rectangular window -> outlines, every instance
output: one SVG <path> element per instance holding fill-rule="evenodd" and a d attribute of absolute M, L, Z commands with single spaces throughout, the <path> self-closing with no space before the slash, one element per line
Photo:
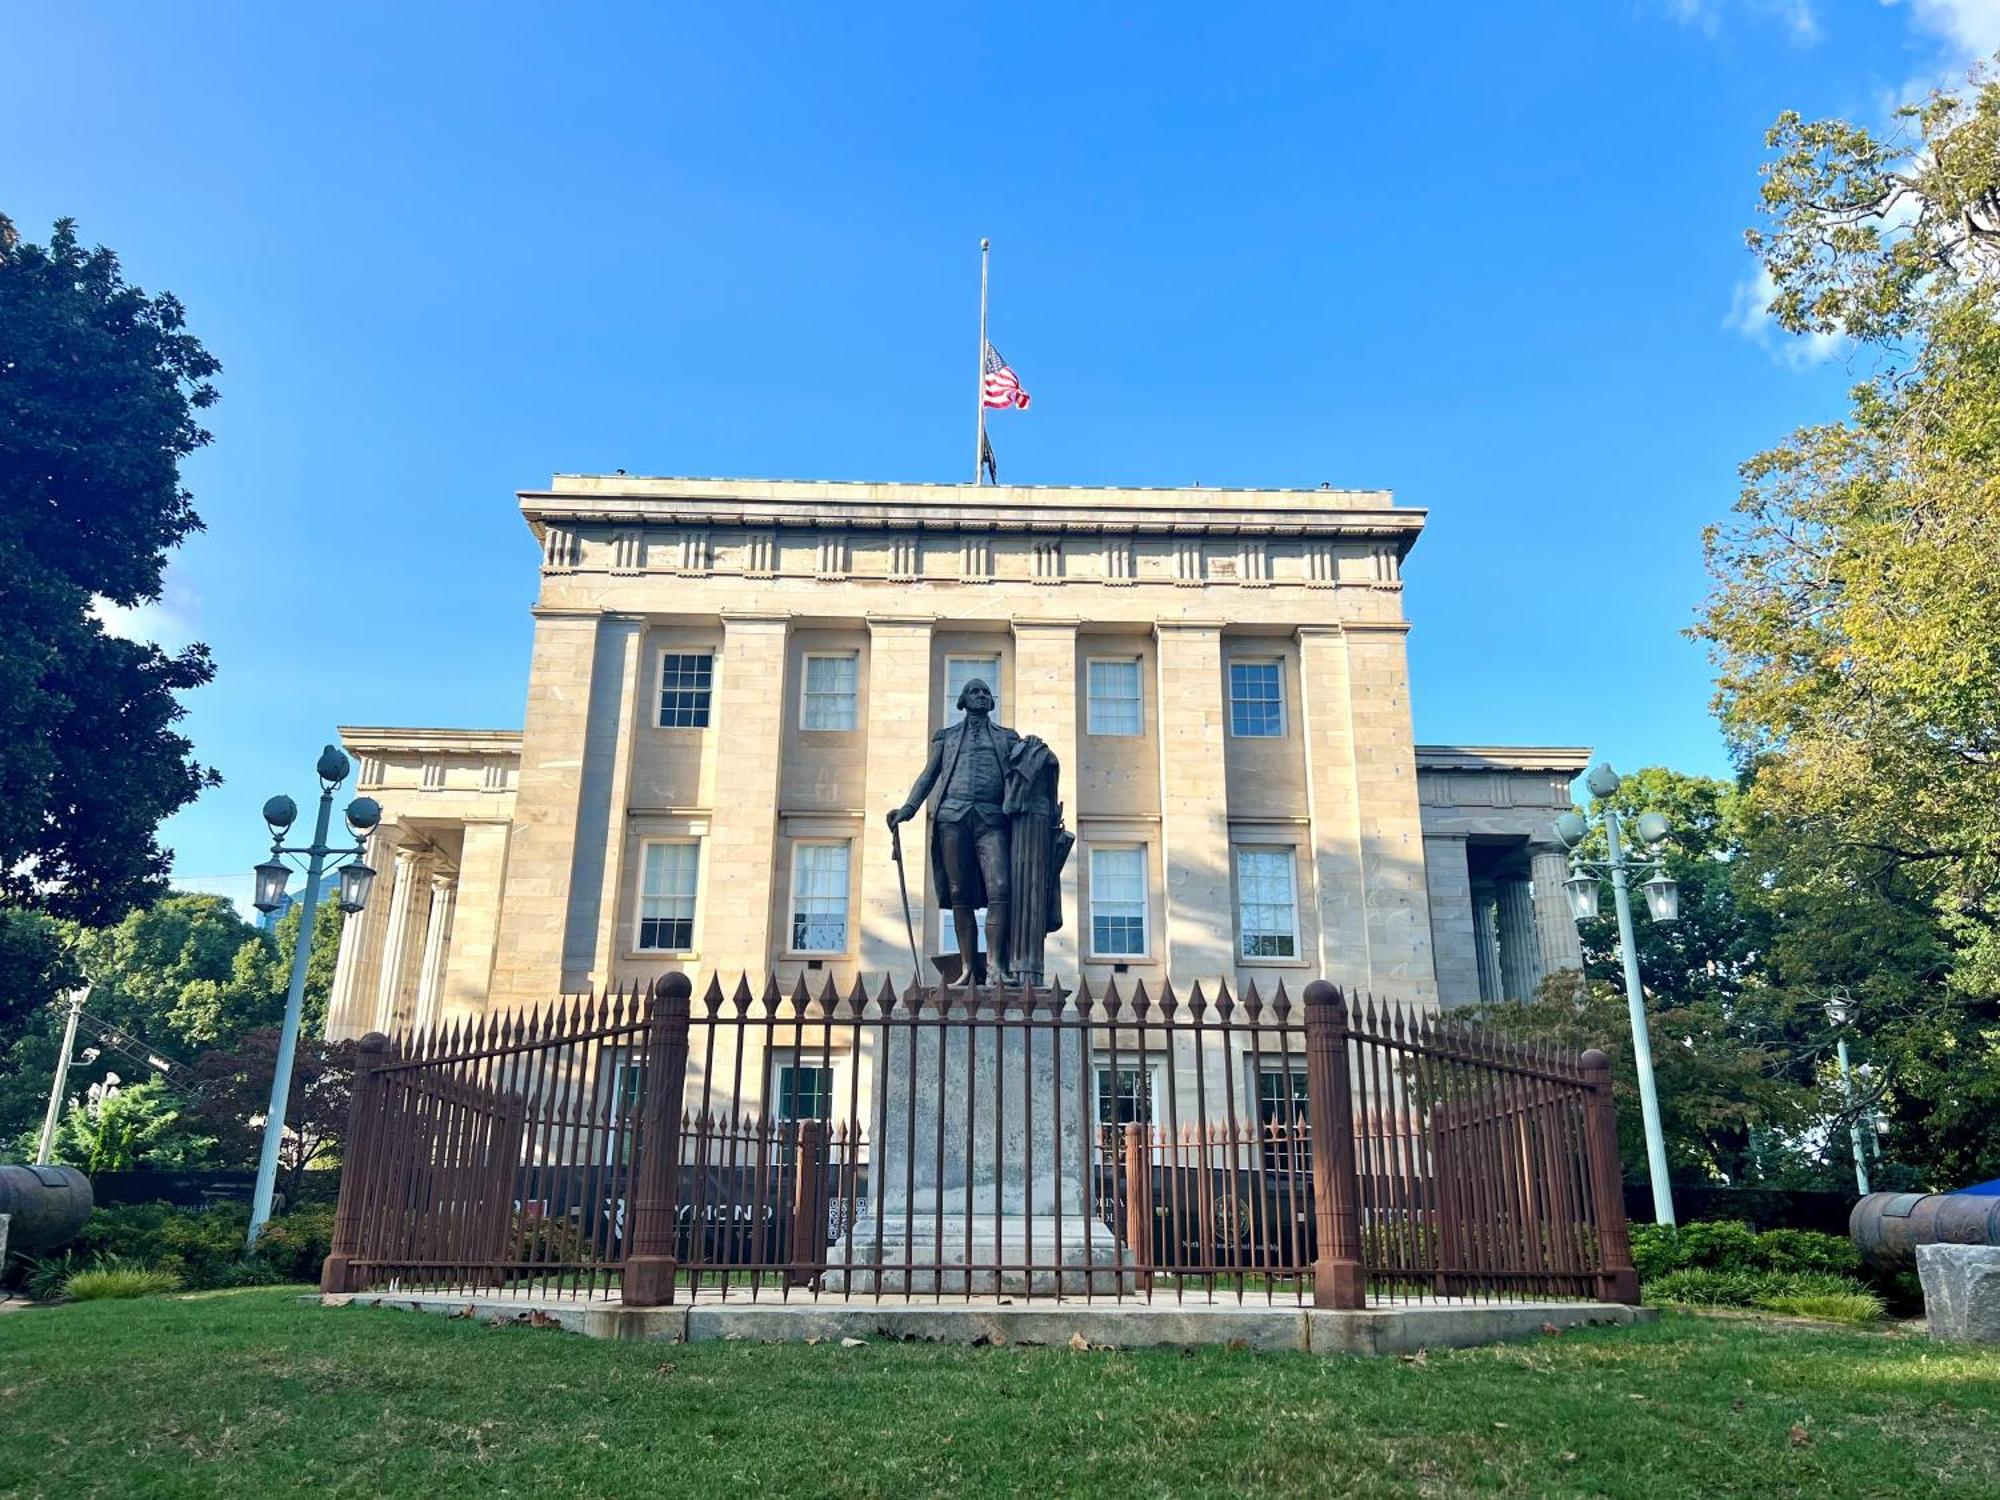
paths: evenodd
<path fill-rule="evenodd" d="M 828 1120 L 831 1116 L 833 1089 L 832 1068 L 798 1063 L 780 1063 L 776 1069 L 777 1118 L 784 1123 L 804 1120 Z"/>
<path fill-rule="evenodd" d="M 602 1056 L 599 1090 L 605 1104 L 610 1129 L 606 1133 L 606 1160 L 628 1165 L 633 1158 L 633 1146 L 643 1106 L 646 1067 L 634 1051 L 623 1048 L 607 1050 Z"/>
<path fill-rule="evenodd" d="M 841 654 L 808 654 L 804 660 L 803 696 L 800 728 L 809 731 L 851 731 L 856 728 L 858 658 L 855 653 Z"/>
<path fill-rule="evenodd" d="M 1146 855 L 1143 847 L 1092 848 L 1089 867 L 1092 953 L 1098 957 L 1143 956 L 1147 951 L 1147 923 Z"/>
<path fill-rule="evenodd" d="M 983 679 L 992 690 L 994 699 L 993 719 L 997 722 L 1002 720 L 1000 689 L 1000 657 L 996 656 L 947 656 L 946 661 L 945 686 L 946 725 L 959 722 L 964 713 L 955 705 L 965 683 L 975 678 Z"/>
<path fill-rule="evenodd" d="M 952 913 L 948 908 L 940 912 L 940 927 L 939 954 L 958 954 L 956 930 Z M 985 908 L 979 908 L 974 913 L 977 951 L 983 953 L 988 952 L 985 933 L 985 926 L 987 913 Z"/>
<path fill-rule="evenodd" d="M 1099 1057 L 1094 1064 L 1096 1144 L 1098 1161 L 1121 1166 L 1126 1157 L 1123 1127 L 1129 1124 L 1150 1126 L 1156 1123 L 1155 1106 L 1161 1095 L 1161 1060 L 1123 1057 L 1114 1072 L 1107 1058 Z"/>
<path fill-rule="evenodd" d="M 849 840 L 798 844 L 793 847 L 791 949 L 797 953 L 843 953 L 847 948 L 850 847 Z"/>
<path fill-rule="evenodd" d="M 712 652 L 667 652 L 662 655 L 659 726 L 665 728 L 707 728 L 710 722 L 714 658 Z"/>
<path fill-rule="evenodd" d="M 648 842 L 643 849 L 640 900 L 640 915 L 637 949 L 683 951 L 693 947 L 699 856 L 699 844 L 692 842 Z"/>
<path fill-rule="evenodd" d="M 1280 737 L 1284 732 L 1282 681 L 1282 664 L 1276 660 L 1258 661 L 1235 660 L 1229 663 L 1229 691 L 1231 734 L 1237 737 Z"/>
<path fill-rule="evenodd" d="M 1297 957 L 1297 918 L 1294 879 L 1295 855 L 1290 848 L 1238 849 L 1236 859 L 1240 954 L 1245 959 Z"/>
<path fill-rule="evenodd" d="M 1292 1171 L 1311 1170 L 1307 1076 L 1302 1069 L 1266 1069 L 1259 1071 L 1257 1082 L 1259 1117 L 1264 1129 L 1260 1152 L 1265 1170 Z"/>
<path fill-rule="evenodd" d="M 1087 662 L 1087 732 L 1094 735 L 1136 736 L 1142 732 L 1140 661 L 1136 659 L 1093 659 Z"/>

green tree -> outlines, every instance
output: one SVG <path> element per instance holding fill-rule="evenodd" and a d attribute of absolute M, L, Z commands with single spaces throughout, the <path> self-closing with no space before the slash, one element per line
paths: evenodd
<path fill-rule="evenodd" d="M 1756 865 L 1776 913 L 1771 979 L 1804 999 L 1841 984 L 1857 997 L 1856 1053 L 1871 1063 L 1907 1169 L 1943 1186 L 2000 1170 L 2000 796 L 2000 394 L 2000 86 L 1981 70 L 1962 88 L 1903 109 L 1895 135 L 1787 114 L 1773 127 L 1762 201 L 1770 222 L 1749 238 L 1778 287 L 1770 311 L 1787 331 L 1849 338 L 1873 365 L 1842 421 L 1805 428 L 1748 463 L 1734 520 L 1706 534 L 1711 593 L 1698 628 L 1719 667 L 1717 710 L 1750 786 Z"/>
<path fill-rule="evenodd" d="M 46 247 L 25 243 L 0 215 L 0 517 L 0 767 L 0 902 L 91 922 L 115 919 L 134 903 L 162 890 L 168 858 L 155 839 L 159 822 L 216 781 L 174 726 L 184 713 L 178 694 L 211 679 L 207 648 L 192 645 L 174 654 L 109 635 L 91 611 L 97 598 L 128 607 L 159 598 L 167 554 L 200 524 L 178 470 L 181 460 L 210 440 L 196 416 L 214 401 L 217 363 L 186 328 L 183 309 L 171 295 L 150 296 L 125 282 L 112 251 L 82 248 L 69 221 L 58 221 Z"/>
<path fill-rule="evenodd" d="M 135 1170 L 141 1168 L 174 1169 L 214 1165 L 214 1139 L 191 1127 L 186 1096 L 164 1080 L 153 1078 L 132 1082 L 98 1083 L 60 1121 L 52 1151 L 54 1160 L 92 1173 Z"/>
<path fill-rule="evenodd" d="M 281 1143 L 279 1190 L 288 1202 L 297 1203 L 304 1173 L 337 1161 L 349 1111 L 355 1050 L 353 1042 L 331 1043 L 309 1033 L 300 1039 L 295 1060 L 286 1131 Z M 197 1061 L 191 1117 L 219 1141 L 220 1153 L 228 1159 L 254 1165 L 260 1151 L 279 1037 L 278 1027 L 262 1027 L 248 1033 L 231 1049 L 211 1049 Z"/>

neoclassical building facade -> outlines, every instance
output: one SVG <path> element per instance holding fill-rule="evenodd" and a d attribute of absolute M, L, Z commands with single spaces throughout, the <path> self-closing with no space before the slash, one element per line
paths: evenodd
<path fill-rule="evenodd" d="M 1413 742 L 1400 578 L 1426 517 L 1378 491 L 1168 490 L 743 481 L 565 475 L 518 498 L 542 558 L 522 730 L 344 727 L 341 737 L 385 814 L 372 846 L 378 894 L 344 931 L 328 1026 L 335 1037 L 450 1019 L 648 979 L 663 973 L 907 977 L 912 962 L 884 811 L 900 802 L 969 676 L 996 687 L 1000 719 L 1054 748 L 1077 849 L 1063 873 L 1065 924 L 1047 950 L 1053 974 L 1300 985 L 1315 976 L 1425 1006 L 1522 996 L 1579 957 L 1552 825 L 1588 752 L 1558 747 L 1419 746 Z M 926 954 L 952 942 L 929 881 L 922 818 L 904 829 L 909 897 Z"/>

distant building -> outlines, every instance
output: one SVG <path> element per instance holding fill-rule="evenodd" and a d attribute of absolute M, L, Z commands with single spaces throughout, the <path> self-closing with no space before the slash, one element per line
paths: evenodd
<path fill-rule="evenodd" d="M 1054 748 L 1077 848 L 1064 874 L 1065 925 L 1047 949 L 1051 974 L 1301 986 L 1315 976 L 1424 1006 L 1530 994 L 1545 973 L 1580 961 L 1552 825 L 1588 755 L 1583 749 L 1415 746 L 1412 736 L 1400 570 L 1426 519 L 1381 491 L 1155 490 L 648 479 L 565 475 L 519 501 L 543 554 L 524 731 L 345 727 L 361 790 L 385 808 L 369 859 L 381 875 L 367 911 L 346 927 L 328 1026 L 335 1036 L 525 1005 L 669 972 L 908 976 L 910 957 L 884 811 L 902 801 L 966 678 L 982 675 L 998 690 L 1000 719 Z M 920 944 L 939 952 L 941 923 L 920 817 L 903 835 Z"/>
<path fill-rule="evenodd" d="M 241 875 L 187 877 L 175 876 L 170 879 L 170 889 L 177 893 L 214 895 L 228 900 L 238 915 L 253 923 L 261 931 L 273 931 L 280 920 L 303 895 L 303 881 L 299 880 L 288 890 L 282 903 L 270 913 L 259 912 L 254 906 L 255 876 L 247 872 Z M 338 898 L 339 875 L 337 871 L 322 878 L 320 897 L 322 903 Z"/>

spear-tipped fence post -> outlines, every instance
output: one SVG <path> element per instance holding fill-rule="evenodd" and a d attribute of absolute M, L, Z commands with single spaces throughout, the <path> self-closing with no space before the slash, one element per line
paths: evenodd
<path fill-rule="evenodd" d="M 637 1167 L 633 1175 L 632 1240 L 622 1271 L 621 1294 L 624 1305 L 638 1307 L 667 1305 L 673 1302 L 677 1267 L 674 1255 L 681 1144 L 679 1130 L 688 1061 L 691 985 L 685 973 L 672 973 L 655 982 L 650 999 L 649 1030 Z"/>
<path fill-rule="evenodd" d="M 1361 1263 L 1351 1081 L 1348 1062 L 1346 1001 L 1337 987 L 1322 978 L 1309 983 L 1304 996 L 1308 1073 L 1308 1103 L 1315 1203 L 1316 1253 L 1313 1265 L 1315 1307 L 1331 1309 L 1359 1309 L 1365 1305 L 1365 1272 Z"/>
<path fill-rule="evenodd" d="M 1588 1090 L 1584 1121 L 1598 1249 L 1597 1297 L 1601 1301 L 1636 1305 L 1640 1302 L 1639 1280 L 1632 1258 L 1623 1189 L 1609 1059 L 1603 1051 L 1593 1048 L 1583 1053 L 1579 1061 Z"/>
<path fill-rule="evenodd" d="M 358 1041 L 352 1085 L 349 1116 L 343 1151 L 345 1163 L 329 1251 L 322 1268 L 321 1287 L 322 1293 L 345 1293 L 362 1290 L 353 1262 L 361 1237 L 361 1208 L 367 1197 L 377 1152 L 380 1118 L 379 1099 L 381 1084 L 378 1071 L 392 1056 L 392 1040 L 382 1032 L 369 1032 Z"/>

